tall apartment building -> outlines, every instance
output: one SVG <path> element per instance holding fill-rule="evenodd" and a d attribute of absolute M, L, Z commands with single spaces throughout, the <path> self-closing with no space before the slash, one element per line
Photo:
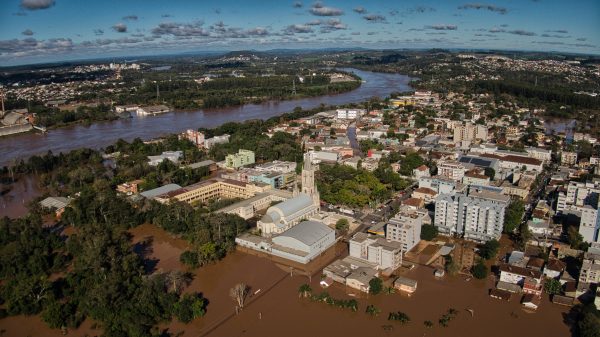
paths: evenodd
<path fill-rule="evenodd" d="M 600 182 L 596 181 L 591 183 L 586 183 L 570 181 L 567 187 L 566 194 L 564 191 L 559 193 L 556 210 L 564 214 L 573 214 L 580 217 L 579 231 L 585 242 L 598 242 L 600 239 L 600 218 L 598 210 L 600 191 Z"/>
<path fill-rule="evenodd" d="M 487 140 L 488 134 L 487 126 L 483 125 L 478 125 L 467 122 L 460 125 L 456 125 L 454 128 L 454 135 L 453 139 L 455 143 L 457 142 L 479 140 Z"/>
<path fill-rule="evenodd" d="M 254 152 L 249 150 L 239 149 L 238 154 L 230 154 L 226 156 L 225 161 L 225 166 L 229 168 L 238 168 L 255 163 L 255 156 Z"/>
<path fill-rule="evenodd" d="M 487 191 L 482 191 L 471 188 L 467 194 L 463 193 L 451 194 L 440 194 L 436 199 L 434 224 L 441 233 L 448 235 L 458 235 L 462 236 L 466 239 L 480 242 L 484 242 L 493 239 L 499 239 L 502 233 L 505 211 L 510 201 L 510 197 L 498 193 Z"/>
<path fill-rule="evenodd" d="M 372 236 L 366 233 L 358 232 L 360 233 L 355 234 L 349 242 L 349 250 L 350 256 L 361 260 L 376 264 L 378 269 L 397 269 L 402 264 L 402 251 L 401 244 L 395 241 L 387 240 L 383 238 Z"/>
<path fill-rule="evenodd" d="M 386 230 L 386 239 L 401 243 L 401 247 L 404 252 L 410 251 L 420 241 L 421 229 L 423 222 L 423 215 L 415 211 L 401 211 L 387 223 Z"/>

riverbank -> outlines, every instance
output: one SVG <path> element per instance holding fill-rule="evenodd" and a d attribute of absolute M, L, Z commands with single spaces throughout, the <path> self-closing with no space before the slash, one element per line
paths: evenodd
<path fill-rule="evenodd" d="M 93 123 L 89 125 L 74 125 L 54 130 L 44 135 L 34 133 L 30 134 L 20 134 L 0 139 L 0 151 L 3 155 L 0 159 L 0 167 L 22 159 L 26 159 L 34 155 L 45 154 L 50 150 L 54 153 L 65 152 L 80 148 L 89 148 L 98 149 L 112 144 L 120 138 L 130 141 L 136 138 L 149 139 L 180 132 L 192 128 L 212 128 L 228 122 L 241 122 L 253 119 L 266 119 L 293 111 L 297 106 L 306 109 L 313 109 L 322 105 L 331 106 L 358 103 L 375 96 L 382 97 L 388 96 L 393 92 L 410 90 L 409 82 L 411 78 L 405 75 L 376 73 L 350 69 L 341 69 L 352 71 L 365 81 L 358 89 L 341 94 L 274 102 L 267 102 L 259 104 L 247 104 L 236 107 L 197 110 L 192 112 L 171 112 L 149 117 L 137 117 L 104 122 Z"/>

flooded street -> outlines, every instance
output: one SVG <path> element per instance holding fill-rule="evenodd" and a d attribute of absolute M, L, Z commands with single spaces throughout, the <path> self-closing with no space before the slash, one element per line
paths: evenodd
<path fill-rule="evenodd" d="M 271 101 L 258 104 L 247 104 L 240 106 L 215 109 L 205 109 L 189 112 L 170 112 L 154 116 L 136 117 L 129 119 L 94 123 L 88 126 L 80 124 L 53 130 L 44 135 L 36 133 L 26 133 L 0 138 L 0 166 L 8 165 L 25 158 L 38 154 L 44 154 L 50 150 L 54 153 L 65 152 L 82 147 L 99 148 L 112 144 L 120 138 L 128 141 L 138 137 L 144 139 L 148 139 L 186 130 L 190 128 L 208 128 L 215 127 L 227 122 L 240 122 L 252 119 L 267 119 L 288 112 L 299 106 L 305 109 L 315 108 L 322 104 L 329 105 L 336 105 L 360 102 L 373 96 L 384 97 L 395 91 L 400 92 L 410 90 L 410 77 L 398 74 L 377 73 L 352 69 L 344 69 L 354 72 L 364 81 L 359 88 L 348 92 L 339 94 L 283 101 Z"/>
<path fill-rule="evenodd" d="M 412 297 L 399 294 L 381 294 L 376 296 L 360 295 L 358 312 L 333 307 L 326 304 L 298 298 L 298 287 L 307 281 L 306 277 L 288 277 L 274 289 L 251 305 L 240 314 L 209 334 L 209 336 L 369 336 L 496 336 L 500 337 L 521 335 L 526 331 L 532 332 L 534 336 L 570 336 L 569 329 L 563 322 L 562 314 L 568 309 L 555 305 L 544 299 L 538 312 L 527 313 L 521 309 L 520 297 L 514 296 L 509 302 L 493 299 L 488 296 L 488 290 L 493 284 L 493 280 L 465 282 L 462 278 L 434 280 L 433 269 L 420 266 L 404 275 L 418 280 L 418 289 Z M 346 294 L 358 292 L 336 283 L 327 290 L 334 298 L 354 298 Z M 403 326 L 387 320 L 388 313 L 394 311 L 402 311 L 410 317 L 411 322 Z M 455 308 L 459 313 L 446 328 L 439 326 L 438 320 L 450 308 Z M 368 304 L 374 305 L 382 311 L 378 316 L 372 317 L 364 312 Z M 322 291 L 314 277 L 311 286 L 314 293 Z M 433 328 L 426 328 L 423 323 L 427 319 L 434 323 Z M 383 330 L 386 325 L 392 325 L 392 331 Z M 466 309 L 474 310 L 473 318 Z"/>

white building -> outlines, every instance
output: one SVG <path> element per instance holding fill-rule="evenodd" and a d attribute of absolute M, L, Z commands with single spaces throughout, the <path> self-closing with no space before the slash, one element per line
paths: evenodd
<path fill-rule="evenodd" d="M 444 161 L 437 164 L 438 170 L 438 174 L 453 180 L 461 181 L 464 176 L 467 169 L 460 163 L 456 161 Z"/>
<path fill-rule="evenodd" d="M 542 273 L 536 270 L 525 268 L 504 263 L 499 266 L 500 274 L 500 281 L 523 286 L 525 280 L 529 278 L 535 280 L 540 284 Z"/>
<path fill-rule="evenodd" d="M 337 116 L 336 114 L 337 119 L 355 119 L 359 117 L 362 113 L 360 110 L 356 109 L 337 109 Z"/>
<path fill-rule="evenodd" d="M 466 141 L 470 142 L 476 140 L 487 140 L 488 135 L 488 131 L 487 126 L 481 125 L 476 125 L 468 122 L 460 125 L 455 125 L 454 129 L 453 140 L 456 143 Z"/>
<path fill-rule="evenodd" d="M 563 151 L 561 154 L 561 164 L 565 166 L 572 166 L 576 164 L 577 164 L 577 153 L 575 152 L 571 152 Z"/>
<path fill-rule="evenodd" d="M 441 194 L 436 198 L 434 224 L 441 233 L 448 235 L 460 235 L 469 240 L 484 242 L 493 239 L 499 239 L 501 235 L 503 227 L 505 209 L 508 205 L 510 197 L 498 193 L 471 189 L 468 194 L 461 193 L 453 194 Z"/>
<path fill-rule="evenodd" d="M 420 241 L 421 230 L 423 223 L 423 215 L 419 214 L 415 211 L 411 212 L 406 211 L 404 212 L 400 212 L 388 221 L 386 228 L 386 239 L 399 242 L 403 251 L 405 252 L 409 251 L 417 245 Z"/>
<path fill-rule="evenodd" d="M 270 239 L 249 234 L 245 234 L 238 237 L 235 241 L 240 246 L 264 252 L 290 260 L 305 264 L 309 262 L 335 244 L 335 231 L 319 221 L 303 221 Z"/>
<path fill-rule="evenodd" d="M 526 152 L 533 158 L 537 159 L 544 162 L 549 162 L 551 161 L 552 151 L 535 147 L 529 147 L 525 148 Z"/>
<path fill-rule="evenodd" d="M 166 159 L 174 163 L 174 164 L 178 164 L 180 159 L 183 155 L 183 151 L 165 151 L 160 155 L 152 156 L 148 156 L 148 164 L 152 166 L 156 166 L 158 165 Z"/>
<path fill-rule="evenodd" d="M 384 270 L 389 268 L 393 270 L 397 269 L 402 263 L 402 250 L 401 245 L 399 242 L 387 240 L 383 238 L 367 235 L 369 234 L 360 232 L 353 236 L 349 243 L 350 256 L 376 265 L 378 269 Z"/>
<path fill-rule="evenodd" d="M 209 150 L 213 146 L 217 144 L 224 144 L 229 142 L 230 135 L 228 134 L 222 134 L 224 135 L 216 136 L 211 138 L 205 139 L 204 143 L 204 147 Z"/>
<path fill-rule="evenodd" d="M 414 169 L 413 170 L 413 174 L 414 178 L 418 180 L 423 177 L 430 177 L 430 173 L 429 169 L 426 165 L 422 165 Z"/>
<path fill-rule="evenodd" d="M 268 208 L 266 213 L 260 221 L 258 221 L 257 226 L 263 236 L 271 236 L 275 234 L 279 234 L 298 224 L 300 221 L 318 213 L 320 208 L 320 197 L 316 187 L 315 178 L 315 168 L 309 158 L 309 153 L 304 154 L 304 165 L 302 173 L 302 191 L 300 194 L 296 188 L 294 192 L 294 197 Z"/>
<path fill-rule="evenodd" d="M 310 160 L 315 163 L 325 162 L 334 163 L 339 161 L 340 160 L 340 156 L 339 152 L 321 151 L 311 151 L 309 152 L 310 156 Z"/>
<path fill-rule="evenodd" d="M 275 161 L 255 166 L 254 169 L 258 171 L 265 172 L 291 173 L 295 171 L 297 166 L 297 162 L 293 162 L 281 161 L 275 160 Z"/>
<path fill-rule="evenodd" d="M 556 211 L 565 214 L 572 214 L 580 217 L 579 232 L 587 243 L 598 242 L 600 239 L 599 228 L 600 230 L 600 218 L 598 210 L 598 205 L 600 193 L 600 184 L 598 181 L 586 183 L 570 181 L 567 187 L 566 193 L 563 191 L 559 192 Z"/>

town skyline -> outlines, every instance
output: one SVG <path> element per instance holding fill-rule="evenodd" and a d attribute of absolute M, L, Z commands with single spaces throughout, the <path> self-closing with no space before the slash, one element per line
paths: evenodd
<path fill-rule="evenodd" d="M 497 1 L 485 3 L 463 1 L 433 2 L 414 1 L 399 3 L 348 1 L 313 2 L 309 1 L 246 2 L 244 7 L 232 1 L 190 4 L 184 1 L 156 2 L 149 5 L 142 1 L 89 3 L 60 0 L 11 0 L 2 3 L 2 31 L 0 35 L 0 65 L 5 66 L 83 59 L 217 51 L 243 50 L 351 48 L 388 49 L 425 49 L 429 48 L 513 50 L 591 54 L 600 55 L 600 38 L 592 33 L 600 30 L 600 4 L 593 1 L 580 2 L 577 6 L 556 1 Z"/>

